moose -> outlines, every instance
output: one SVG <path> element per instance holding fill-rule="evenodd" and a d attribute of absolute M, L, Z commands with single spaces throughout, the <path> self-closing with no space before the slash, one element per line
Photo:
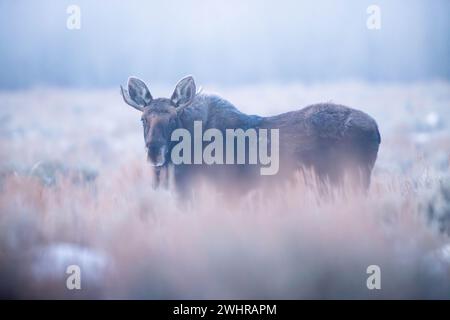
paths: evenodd
<path fill-rule="evenodd" d="M 282 181 L 291 178 L 296 171 L 307 169 L 313 172 L 318 181 L 331 186 L 342 186 L 345 181 L 355 181 L 361 189 L 366 190 L 370 187 L 371 173 L 375 163 L 381 139 L 376 121 L 364 112 L 334 103 L 321 103 L 308 106 L 302 109 L 268 117 L 246 114 L 240 111 L 231 103 L 217 95 L 198 92 L 193 76 L 186 76 L 176 84 L 174 92 L 170 98 L 153 98 L 146 84 L 136 77 L 129 77 L 126 89 L 121 86 L 121 91 L 124 101 L 132 107 L 142 112 L 141 117 L 148 162 L 153 166 L 157 185 L 167 185 L 170 171 L 177 189 L 186 190 L 194 177 L 211 177 L 217 182 L 224 182 L 236 186 L 250 186 L 262 179 L 277 179 Z M 225 134 L 228 129 L 277 129 L 279 133 L 279 170 L 275 176 L 267 177 L 258 176 L 255 166 L 243 163 L 234 166 L 213 164 L 179 164 L 175 165 L 171 155 L 176 143 L 172 138 L 172 134 L 181 127 L 194 135 L 194 124 L 200 121 L 205 129 L 214 129 Z M 201 148 L 206 147 L 203 140 Z M 269 145 L 275 143 L 269 139 Z"/>

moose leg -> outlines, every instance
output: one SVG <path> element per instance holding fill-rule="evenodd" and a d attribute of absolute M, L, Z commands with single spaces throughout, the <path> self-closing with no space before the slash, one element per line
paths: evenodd
<path fill-rule="evenodd" d="M 157 168 L 154 168 L 153 173 L 154 176 L 153 185 L 154 188 L 158 188 L 160 186 L 161 176 L 161 169 L 159 167 L 155 167 Z"/>

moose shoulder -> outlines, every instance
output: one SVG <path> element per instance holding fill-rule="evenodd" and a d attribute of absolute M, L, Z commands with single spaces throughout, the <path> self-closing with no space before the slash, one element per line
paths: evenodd
<path fill-rule="evenodd" d="M 241 112 L 229 102 L 219 96 L 197 93 L 194 78 L 188 76 L 179 81 L 171 97 L 154 99 L 144 82 L 131 76 L 128 81 L 128 89 L 121 88 L 123 97 L 126 103 L 142 112 L 142 120 L 148 161 L 154 166 L 157 181 L 162 182 L 160 178 L 173 168 L 176 186 L 182 188 L 195 177 L 201 176 L 212 177 L 217 181 L 235 184 L 252 181 L 260 181 L 256 166 L 242 162 L 233 166 L 190 162 L 175 165 L 171 156 L 177 143 L 171 137 L 178 128 L 192 135 L 196 134 L 196 124 L 201 122 L 203 130 L 213 129 L 216 134 L 225 137 L 230 129 L 240 130 L 278 130 L 279 172 L 275 176 L 282 179 L 292 177 L 295 171 L 310 168 L 315 172 L 320 181 L 338 185 L 349 177 L 367 189 L 370 184 L 371 172 L 375 163 L 381 138 L 375 120 L 363 112 L 345 106 L 329 103 L 315 104 L 299 110 L 268 117 L 249 115 Z M 203 149 L 208 145 L 202 140 L 197 140 L 197 146 L 193 139 L 188 150 Z M 272 146 L 275 142 L 270 135 L 267 145 Z"/>

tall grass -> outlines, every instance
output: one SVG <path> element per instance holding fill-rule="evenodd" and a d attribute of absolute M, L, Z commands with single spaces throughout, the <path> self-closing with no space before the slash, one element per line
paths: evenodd
<path fill-rule="evenodd" d="M 0 100 L 4 122 L 0 136 L 0 297 L 17 298 L 290 298 L 450 298 L 450 246 L 448 237 L 449 191 L 445 165 L 438 153 L 449 154 L 450 147 L 447 129 L 427 131 L 429 142 L 419 145 L 413 141 L 414 136 L 399 123 L 381 130 L 384 139 L 369 193 L 339 192 L 331 199 L 319 196 L 314 185 L 307 185 L 300 174 L 292 184 L 286 183 L 270 190 L 257 189 L 234 199 L 225 191 L 205 182 L 192 185 L 193 198 L 180 200 L 172 190 L 153 190 L 151 170 L 145 160 L 137 114 L 116 101 L 120 96 L 110 92 L 35 91 L 2 94 Z M 402 113 L 412 89 L 399 87 L 393 94 L 386 88 L 377 88 L 384 94 L 378 102 L 387 102 L 376 118 L 381 123 L 388 118 L 390 95 L 403 102 L 395 113 Z M 351 90 L 342 86 L 323 86 L 324 96 L 339 92 L 359 94 L 362 100 L 376 95 L 370 86 L 358 85 Z M 80 265 L 82 290 L 67 290 L 65 268 L 72 264 Z M 448 84 L 431 87 L 431 93 L 419 96 L 435 105 L 448 98 Z M 381 290 L 367 290 L 368 265 L 379 265 L 381 269 Z M 307 95 L 307 87 L 286 88 L 283 96 L 296 96 L 298 91 Z M 251 100 L 242 96 L 253 89 L 228 93 L 243 104 Z M 414 126 L 413 120 L 404 120 L 408 126 Z M 283 90 L 277 87 L 271 87 L 274 93 Z M 268 105 L 261 108 L 270 113 Z"/>

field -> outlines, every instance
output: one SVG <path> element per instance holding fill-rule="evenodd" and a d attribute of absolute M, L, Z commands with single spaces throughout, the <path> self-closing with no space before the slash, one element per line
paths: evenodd
<path fill-rule="evenodd" d="M 191 185 L 195 197 L 189 201 L 178 199 L 172 190 L 156 190 L 152 188 L 151 169 L 146 162 L 139 112 L 123 104 L 118 88 L 103 90 L 77 90 L 46 88 L 0 92 L 0 297 L 17 298 L 148 298 L 152 299 L 259 298 L 450 298 L 450 82 L 434 82 L 410 84 L 343 82 L 317 85 L 291 84 L 272 84 L 238 87 L 203 86 L 205 91 L 218 92 L 245 112 L 272 115 L 318 102 L 333 101 L 366 111 L 378 121 L 382 142 L 370 190 L 367 195 L 340 193 L 332 200 L 323 200 L 298 177 L 297 183 L 268 191 L 255 190 L 239 199 L 231 199 L 210 185 Z M 66 267 L 73 264 L 80 265 L 82 290 L 67 290 L 66 285 Z M 377 264 L 381 270 L 381 290 L 368 290 L 366 268 Z M 151 87 L 153 96 L 170 96 L 172 88 Z"/>

